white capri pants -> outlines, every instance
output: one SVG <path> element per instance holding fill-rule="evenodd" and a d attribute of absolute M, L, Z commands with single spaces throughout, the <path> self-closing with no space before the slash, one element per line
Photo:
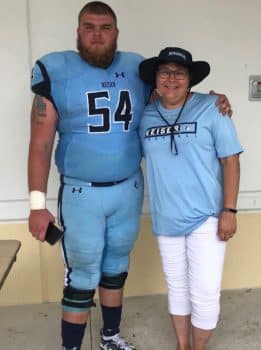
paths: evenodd
<path fill-rule="evenodd" d="M 217 234 L 218 218 L 210 217 L 206 222 L 190 234 L 183 236 L 164 236 L 162 235 L 157 237 L 163 268 L 168 287 L 168 293 L 169 313 L 172 315 L 191 315 L 191 322 L 193 326 L 201 329 L 208 330 L 215 328 L 218 320 L 220 309 L 220 293 L 224 259 L 226 246 L 226 242 L 220 240 Z"/>

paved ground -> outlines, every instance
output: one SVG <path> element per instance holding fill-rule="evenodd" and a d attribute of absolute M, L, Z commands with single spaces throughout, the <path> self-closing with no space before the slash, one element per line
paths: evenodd
<path fill-rule="evenodd" d="M 60 350 L 60 323 L 59 319 L 60 311 L 60 306 L 54 302 L 49 304 L 0 307 L 0 350 Z M 221 319 L 215 333 L 208 346 L 208 350 L 261 350 L 261 289 L 251 289 L 236 291 L 226 291 L 222 293 L 222 308 Z M 175 339 L 167 312 L 167 302 L 165 294 L 155 296 L 149 296 L 126 298 L 124 306 L 124 318 L 122 324 L 122 333 L 128 337 L 137 346 L 138 350 L 175 350 Z M 99 306 L 92 313 L 92 349 L 90 345 L 90 328 L 87 329 L 83 350 L 98 350 L 100 321 Z"/>

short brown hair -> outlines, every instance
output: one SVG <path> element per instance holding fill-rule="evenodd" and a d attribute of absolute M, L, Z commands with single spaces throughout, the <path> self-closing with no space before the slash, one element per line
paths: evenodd
<path fill-rule="evenodd" d="M 117 25 L 117 18 L 115 13 L 111 7 L 105 3 L 100 1 L 91 1 L 93 2 L 89 2 L 85 5 L 83 7 L 80 11 L 78 17 L 78 23 L 80 23 L 80 20 L 83 14 L 85 13 L 89 13 L 97 15 L 109 15 L 114 19 L 116 27 Z"/>

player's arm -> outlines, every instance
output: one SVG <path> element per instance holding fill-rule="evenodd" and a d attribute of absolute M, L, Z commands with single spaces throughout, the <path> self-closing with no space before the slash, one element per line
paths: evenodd
<path fill-rule="evenodd" d="M 235 209 L 236 207 L 238 192 L 239 188 L 240 172 L 239 155 L 237 154 L 228 157 L 222 158 L 220 160 L 222 166 L 223 174 L 223 208 L 230 208 Z M 236 214 L 231 211 L 226 211 L 222 210 L 219 217 L 218 232 L 220 239 L 226 241 L 233 236 L 236 231 L 237 224 L 236 219 Z"/>
<path fill-rule="evenodd" d="M 219 110 L 219 112 L 223 114 L 223 115 L 227 115 L 226 114 L 230 117 L 232 116 L 233 112 L 229 101 L 226 95 L 217 93 L 215 91 L 211 90 L 209 93 L 212 95 L 216 95 L 217 96 L 216 105 Z"/>
<path fill-rule="evenodd" d="M 29 219 L 29 229 L 33 236 L 39 240 L 43 241 L 45 237 L 45 233 L 49 222 L 54 220 L 53 215 L 46 209 L 42 202 L 41 193 L 44 197 L 46 193 L 52 154 L 57 122 L 57 118 L 55 109 L 52 103 L 47 99 L 39 95 L 35 95 L 31 113 L 31 132 L 28 161 L 28 181 L 29 193 L 34 196 L 30 199 L 31 209 Z"/>

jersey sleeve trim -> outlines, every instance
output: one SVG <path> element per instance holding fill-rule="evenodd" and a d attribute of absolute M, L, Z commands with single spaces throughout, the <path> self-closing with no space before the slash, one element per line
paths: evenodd
<path fill-rule="evenodd" d="M 57 110 L 55 103 L 51 95 L 51 82 L 47 71 L 43 63 L 39 60 L 37 60 L 36 63 L 40 69 L 44 79 L 43 81 L 32 86 L 32 91 L 36 94 L 46 98 L 47 99 L 53 104 L 56 110 Z"/>

